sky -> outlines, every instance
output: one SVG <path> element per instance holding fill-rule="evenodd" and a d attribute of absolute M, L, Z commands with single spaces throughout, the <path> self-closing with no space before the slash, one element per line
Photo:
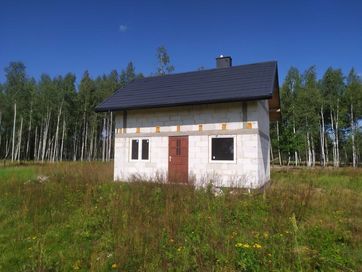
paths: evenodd
<path fill-rule="evenodd" d="M 270 1 L 265 0 L 241 1 L 186 0 L 178 1 L 79 1 L 75 0 L 51 1 L 16 1 L 0 0 L 0 83 L 5 81 L 4 68 L 12 61 L 20 61 L 26 64 L 28 75 L 38 79 L 43 72 L 52 76 L 63 75 L 69 72 L 76 73 L 78 82 L 86 69 L 94 77 L 107 73 L 114 69 L 123 70 L 129 61 L 133 61 L 137 71 L 149 75 L 155 72 L 157 67 L 156 48 L 163 44 L 167 49 L 176 73 L 196 70 L 200 67 L 215 68 L 215 58 L 221 54 L 231 56 L 235 65 L 274 60 L 278 60 L 279 80 L 283 80 L 289 68 L 294 66 L 303 71 L 312 65 L 316 65 L 319 77 L 329 66 L 342 69 L 346 74 L 353 66 L 362 77 L 362 1 L 313 0 L 297 1 Z"/>

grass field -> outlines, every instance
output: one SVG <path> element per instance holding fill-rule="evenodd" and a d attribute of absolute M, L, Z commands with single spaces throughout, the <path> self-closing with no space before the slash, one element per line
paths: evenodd
<path fill-rule="evenodd" d="M 100 163 L 64 163 L 40 166 L 0 167 L 0 271 L 245 271 L 362 271 L 362 170 L 342 169 L 309 170 L 305 169 L 273 169 L 272 181 L 264 191 L 249 194 L 242 190 L 225 190 L 221 196 L 214 196 L 210 189 L 196 189 L 190 186 L 184 186 L 138 183 L 112 183 L 112 165 Z"/>

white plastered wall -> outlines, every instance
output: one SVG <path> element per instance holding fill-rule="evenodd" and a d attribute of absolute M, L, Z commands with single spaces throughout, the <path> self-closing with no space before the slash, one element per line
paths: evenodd
<path fill-rule="evenodd" d="M 197 185 L 204 185 L 212 181 L 216 186 L 237 187 L 246 187 L 255 188 L 259 187 L 269 180 L 269 168 L 264 168 L 266 161 L 269 165 L 269 158 L 263 158 L 266 153 L 269 157 L 269 152 L 265 152 L 265 146 L 269 151 L 269 142 L 264 138 L 260 136 L 259 129 L 269 135 L 269 121 L 261 111 L 262 107 L 260 103 L 264 103 L 268 107 L 266 102 L 249 102 L 247 106 L 247 122 L 243 116 L 242 102 L 190 106 L 143 110 L 132 110 L 127 112 L 126 130 L 123 129 L 123 113 L 116 113 L 116 128 L 114 174 L 114 179 L 127 181 L 137 178 L 145 180 L 162 181 L 167 179 L 168 163 L 168 136 L 189 135 L 189 179 Z M 224 163 L 218 162 L 210 162 L 210 137 L 217 135 L 227 135 L 235 137 L 236 145 L 236 161 Z M 145 138 L 150 139 L 150 161 L 130 161 L 130 143 L 133 138 Z M 156 127 L 159 127 L 159 133 L 156 132 Z M 202 125 L 202 131 L 198 125 Z"/>

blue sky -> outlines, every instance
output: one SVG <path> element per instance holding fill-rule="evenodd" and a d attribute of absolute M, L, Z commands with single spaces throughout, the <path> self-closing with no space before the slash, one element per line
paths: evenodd
<path fill-rule="evenodd" d="M 232 56 L 234 65 L 271 60 L 278 60 L 280 79 L 282 81 L 289 67 L 294 65 L 302 71 L 315 63 L 319 75 L 329 66 L 341 68 L 346 74 L 352 66 L 362 75 L 362 1 L 311 1 L 211 1 L 75 1 L 15 1 L 1 1 L 0 19 L 0 82 L 5 81 L 4 68 L 11 61 L 21 61 L 25 63 L 29 75 L 38 79 L 41 73 L 47 73 L 53 76 L 70 72 L 75 73 L 79 79 L 85 70 L 89 70 L 92 76 L 108 73 L 113 69 L 122 70 L 129 61 L 133 61 L 138 71 L 148 75 L 156 70 L 155 50 L 160 45 L 166 45 L 177 72 L 193 71 L 200 67 L 215 68 L 215 57 L 221 54 Z"/>

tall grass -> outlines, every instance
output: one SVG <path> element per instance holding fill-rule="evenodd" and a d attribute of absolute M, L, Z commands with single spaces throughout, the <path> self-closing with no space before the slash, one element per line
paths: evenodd
<path fill-rule="evenodd" d="M 272 181 L 263 193 L 257 192 L 249 194 L 242 190 L 224 190 L 224 194 L 216 197 L 210 189 L 198 189 L 194 187 L 136 182 L 132 183 L 112 183 L 113 165 L 101 163 L 63 163 L 25 168 L 30 169 L 28 175 L 18 175 L 19 169 L 13 168 L 5 175 L 0 174 L 0 253 L 0 271 L 207 271 L 312 271 L 316 270 L 327 271 L 335 270 L 350 271 L 362 269 L 362 171 L 349 169 L 335 170 L 275 170 L 272 174 Z"/>

